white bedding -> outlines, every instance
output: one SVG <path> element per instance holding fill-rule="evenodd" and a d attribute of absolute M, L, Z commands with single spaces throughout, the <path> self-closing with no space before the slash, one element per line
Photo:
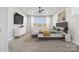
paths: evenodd
<path fill-rule="evenodd" d="M 56 34 L 58 33 L 54 34 L 53 33 L 49 36 L 42 36 L 44 35 L 39 33 L 38 36 L 39 37 L 63 37 L 63 34 L 60 33 Z"/>

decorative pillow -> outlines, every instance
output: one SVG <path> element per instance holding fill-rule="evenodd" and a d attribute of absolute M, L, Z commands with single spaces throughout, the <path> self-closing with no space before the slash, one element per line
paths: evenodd
<path fill-rule="evenodd" d="M 46 36 L 50 36 L 51 34 L 47 28 L 45 30 L 44 28 L 43 35 Z"/>

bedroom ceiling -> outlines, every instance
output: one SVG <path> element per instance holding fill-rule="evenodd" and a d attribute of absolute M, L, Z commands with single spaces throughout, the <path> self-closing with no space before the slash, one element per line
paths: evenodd
<path fill-rule="evenodd" d="M 45 10 L 40 13 L 38 12 L 39 8 L 37 7 L 16 7 L 18 8 L 28 15 L 52 15 L 56 13 L 60 8 L 61 10 L 61 7 L 43 7 L 41 8 Z"/>

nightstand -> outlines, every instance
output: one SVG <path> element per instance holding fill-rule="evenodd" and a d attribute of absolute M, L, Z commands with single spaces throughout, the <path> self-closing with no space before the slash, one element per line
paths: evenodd
<path fill-rule="evenodd" d="M 71 41 L 71 35 L 69 34 L 65 34 L 65 41 Z"/>

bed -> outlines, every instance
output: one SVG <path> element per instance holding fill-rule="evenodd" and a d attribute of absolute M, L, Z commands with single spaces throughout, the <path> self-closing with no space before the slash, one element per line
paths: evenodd
<path fill-rule="evenodd" d="M 52 30 L 46 33 L 45 31 L 45 33 L 46 35 L 44 35 L 44 32 L 41 31 L 41 32 L 38 33 L 38 37 L 39 39 L 46 38 L 48 39 L 48 38 L 52 38 L 53 39 L 53 38 L 64 38 L 64 34 L 68 32 L 68 23 L 67 22 L 59 22 L 59 23 L 56 23 L 56 29 L 58 29 L 58 28 L 64 28 L 62 32 L 61 29 L 60 29 L 60 31 L 59 30 L 55 30 L 53 29 Z M 66 28 L 66 29 L 65 29 Z"/>

